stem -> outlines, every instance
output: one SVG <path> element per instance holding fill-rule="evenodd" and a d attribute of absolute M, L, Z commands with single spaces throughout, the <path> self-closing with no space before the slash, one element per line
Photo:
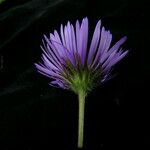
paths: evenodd
<path fill-rule="evenodd" d="M 84 128 L 84 115 L 85 101 L 85 96 L 86 96 L 85 92 L 81 91 L 79 91 L 78 96 L 79 103 L 79 107 L 78 122 L 78 148 L 82 148 L 83 146 L 83 142 Z"/>

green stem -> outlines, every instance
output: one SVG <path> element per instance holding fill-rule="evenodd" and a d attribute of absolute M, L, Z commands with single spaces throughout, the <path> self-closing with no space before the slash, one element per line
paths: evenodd
<path fill-rule="evenodd" d="M 78 122 L 78 148 L 82 148 L 83 147 L 83 143 L 84 129 L 84 115 L 85 101 L 85 96 L 86 96 L 85 92 L 81 91 L 79 91 L 78 96 L 79 103 L 79 107 Z"/>

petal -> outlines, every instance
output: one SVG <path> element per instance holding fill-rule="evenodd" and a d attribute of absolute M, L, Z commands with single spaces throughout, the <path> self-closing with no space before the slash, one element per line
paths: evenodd
<path fill-rule="evenodd" d="M 63 55 L 61 56 L 61 61 L 62 61 L 62 63 L 65 63 L 63 62 L 65 60 L 65 61 L 70 61 L 70 63 L 74 66 L 76 65 L 75 59 L 73 53 L 70 52 L 66 47 L 63 46 L 63 45 L 61 45 L 59 43 L 52 41 L 53 44 L 55 44 L 54 48 L 55 47 L 55 50 L 57 50 L 58 51 L 57 47 L 58 48 L 58 44 L 60 49 L 62 50 L 63 53 Z M 51 46 L 52 47 L 52 46 Z M 55 46 L 56 46 L 56 47 Z"/>
<path fill-rule="evenodd" d="M 71 50 L 69 38 L 68 30 L 67 26 L 65 26 L 64 31 L 65 38 L 66 44 L 66 48 L 70 51 Z"/>
<path fill-rule="evenodd" d="M 48 69 L 41 64 L 35 64 L 36 67 L 40 73 L 47 76 L 48 77 L 54 77 L 61 78 L 63 77 L 59 75 L 53 71 L 49 69 Z"/>
<path fill-rule="evenodd" d="M 90 63 L 91 65 L 92 59 L 94 57 L 98 44 L 100 36 L 100 31 L 101 21 L 98 21 L 97 25 L 96 25 L 92 40 L 89 51 L 88 56 L 87 64 L 89 65 Z"/>
<path fill-rule="evenodd" d="M 75 55 L 77 56 L 77 60 L 78 58 L 82 66 L 83 64 L 84 66 L 82 58 L 81 54 L 82 56 L 83 46 L 83 42 L 84 44 L 83 37 L 84 32 L 83 34 L 84 30 L 83 31 L 84 27 L 83 29 L 84 24 L 84 18 L 82 21 L 81 27 L 80 27 L 78 19 L 76 22 L 76 41 L 77 51 Z"/>
<path fill-rule="evenodd" d="M 63 81 L 57 79 L 55 80 L 50 82 L 49 85 L 56 87 L 59 87 L 65 89 L 67 88 L 65 84 L 64 85 Z"/>
<path fill-rule="evenodd" d="M 108 30 L 108 32 L 104 30 L 106 29 L 102 28 L 101 37 L 99 47 L 96 55 L 95 58 L 93 65 L 93 66 L 97 66 L 94 68 L 97 68 L 103 61 L 103 57 L 106 53 L 107 55 L 107 52 L 110 46 L 112 38 L 112 36 Z"/>
<path fill-rule="evenodd" d="M 77 50 L 76 45 L 76 40 L 75 33 L 73 25 L 71 25 L 72 38 L 72 42 L 74 54 L 75 54 Z"/>
<path fill-rule="evenodd" d="M 68 49 L 70 57 L 71 57 L 71 61 L 73 64 L 73 65 L 77 64 L 75 63 L 76 59 L 75 61 L 74 49 L 75 39 L 75 34 L 73 38 L 73 31 L 72 31 L 70 22 L 69 21 L 66 27 L 65 33 L 66 37 L 64 38 L 68 38 L 66 40 L 66 45 L 68 45 L 68 48 L 70 49 Z"/>
<path fill-rule="evenodd" d="M 79 47 L 80 35 L 80 27 L 78 19 L 76 22 L 76 40 L 77 50 L 77 54 L 78 52 Z"/>
<path fill-rule="evenodd" d="M 58 69 L 62 70 L 63 69 L 62 64 L 62 55 L 61 57 L 57 49 L 59 44 L 56 44 L 57 43 L 53 41 L 52 43 L 50 42 L 46 36 L 45 35 L 45 39 L 47 43 L 47 48 L 44 42 L 43 44 L 45 49 L 49 56 L 49 57 L 54 64 L 57 64 L 61 67 Z M 53 44 L 54 42 L 55 44 L 55 45 Z M 60 47 L 59 45 L 60 48 L 62 47 Z"/>
<path fill-rule="evenodd" d="M 56 40 L 54 35 L 52 34 L 50 34 L 50 41 L 47 37 L 47 36 L 44 35 L 45 40 L 49 46 L 52 50 L 52 51 L 57 57 L 57 58 L 61 59 L 62 53 L 63 52 L 61 48 L 61 47 L 58 46 L 62 44 L 55 44 L 58 43 L 57 40 Z M 59 52 L 58 50 L 59 48 Z M 60 51 L 60 49 L 61 49 L 61 50 Z"/>
<path fill-rule="evenodd" d="M 68 40 L 69 40 L 68 44 L 70 48 L 69 50 L 73 53 L 73 45 L 72 36 L 71 25 L 69 21 L 67 25 L 67 26 Z"/>
<path fill-rule="evenodd" d="M 102 67 L 105 68 L 111 61 L 111 60 L 115 59 L 118 55 L 117 54 L 117 50 L 114 50 L 110 55 L 110 57 L 109 55 L 107 59 L 102 65 Z"/>
<path fill-rule="evenodd" d="M 110 53 L 116 49 L 118 49 L 127 39 L 127 37 L 125 36 L 119 40 L 109 51 Z"/>
<path fill-rule="evenodd" d="M 66 46 L 65 37 L 64 39 L 64 34 L 63 25 L 61 23 L 61 27 L 60 30 L 62 42 L 64 46 Z"/>
<path fill-rule="evenodd" d="M 49 59 L 43 54 L 42 55 L 42 59 L 44 64 L 48 69 L 60 71 L 59 70 L 56 64 L 55 66 L 54 64 L 49 61 L 51 60 L 47 60 Z"/>
<path fill-rule="evenodd" d="M 128 51 L 125 51 L 125 52 L 120 55 L 121 56 L 115 57 L 109 62 L 109 63 L 104 70 L 105 71 L 107 71 L 109 69 L 117 63 L 127 55 Z"/>
<path fill-rule="evenodd" d="M 99 54 L 98 55 L 102 58 L 100 60 L 101 63 L 104 61 L 103 55 L 104 56 L 105 54 L 107 54 L 107 52 L 109 48 L 112 40 L 112 34 L 110 34 L 109 30 L 108 32 L 107 31 L 105 36 L 105 42 L 104 42 L 103 47 L 102 44 L 99 46 Z M 101 47 L 102 46 L 102 47 Z M 97 56 L 98 57 L 98 56 Z"/>
<path fill-rule="evenodd" d="M 50 42 L 45 36 L 45 38 L 48 43 L 53 50 L 53 54 L 54 52 L 55 54 L 61 62 L 63 60 L 65 59 L 68 60 L 74 65 L 75 65 L 75 61 L 72 53 L 71 52 L 70 53 L 68 49 L 61 44 L 57 42 L 57 38 L 56 40 L 53 34 L 49 35 L 52 37 L 49 37 L 53 40 L 51 40 L 51 44 Z"/>
<path fill-rule="evenodd" d="M 112 33 L 111 35 L 110 31 L 105 31 L 106 36 L 105 37 L 105 41 L 104 39 L 103 45 L 100 52 L 101 56 L 104 52 L 107 52 L 110 46 L 112 39 Z M 101 47 L 101 46 L 100 45 L 100 47 Z"/>
<path fill-rule="evenodd" d="M 81 55 L 81 54 L 83 50 L 83 39 L 84 41 L 83 36 L 84 32 L 83 34 L 84 28 L 84 18 L 82 21 L 81 27 L 79 28 L 78 37 L 77 36 L 78 40 L 77 38 L 78 43 L 77 48 L 78 54 L 80 57 L 79 56 L 80 59 L 80 63 L 82 58 Z"/>
<path fill-rule="evenodd" d="M 58 54 L 59 54 L 62 58 L 64 54 L 64 50 L 63 50 L 61 45 L 62 45 L 61 41 L 60 40 L 59 35 L 56 34 L 56 31 L 55 34 L 56 35 L 50 34 L 50 40 L 51 44 L 52 42 L 54 47 L 55 45 L 55 52 L 56 50 Z M 50 47 L 51 45 L 49 42 Z"/>
<path fill-rule="evenodd" d="M 87 51 L 88 35 L 88 21 L 87 16 L 86 19 L 85 17 L 81 26 L 81 30 L 83 30 L 82 33 L 83 35 L 82 40 L 83 38 L 82 45 L 81 58 L 82 58 L 81 60 L 81 64 L 84 65 L 85 65 L 85 62 Z"/>
<path fill-rule="evenodd" d="M 41 45 L 41 48 L 44 54 L 53 64 L 59 68 L 59 70 L 63 71 L 62 68 L 62 66 L 58 58 L 53 54 L 51 49 L 50 48 L 48 44 L 46 49 L 44 49 Z"/>
<path fill-rule="evenodd" d="M 100 55 L 104 52 L 104 47 L 107 40 L 107 36 L 108 38 L 107 33 L 108 35 L 107 30 L 106 32 L 104 26 L 102 29 L 101 38 L 98 51 L 100 56 L 99 62 L 100 61 L 102 64 L 101 60 L 103 56 L 104 55 Z M 106 51 L 106 53 L 107 53 L 107 52 Z M 97 56 L 98 58 L 98 55 Z"/>
<path fill-rule="evenodd" d="M 126 41 L 126 37 L 121 38 L 109 51 L 108 49 L 110 48 L 107 46 L 105 50 L 104 49 L 102 54 L 101 52 L 99 59 L 100 59 L 98 65 L 96 66 L 100 66 L 99 65 L 104 63 L 107 59 L 113 52 L 113 51 L 117 52 L 120 46 Z M 109 46 L 110 46 L 112 38 L 111 34 L 109 34 L 109 40 L 108 38 Z"/>

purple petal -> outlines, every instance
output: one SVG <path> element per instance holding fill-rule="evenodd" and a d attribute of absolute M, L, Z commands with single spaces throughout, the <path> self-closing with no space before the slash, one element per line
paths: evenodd
<path fill-rule="evenodd" d="M 53 51 L 53 52 L 57 57 L 57 58 L 61 59 L 62 55 L 63 56 L 62 52 L 64 51 L 60 50 L 62 48 L 58 46 L 62 44 L 55 44 L 58 43 L 57 40 L 56 40 L 54 35 L 52 34 L 50 34 L 50 39 L 52 40 L 49 40 L 44 34 L 44 37 L 47 43 Z M 55 41 L 55 42 L 54 43 L 54 41 Z"/>
<path fill-rule="evenodd" d="M 126 41 L 127 37 L 124 37 L 120 39 L 108 52 L 107 54 L 106 52 L 103 56 L 103 60 L 102 58 L 101 61 L 102 63 L 114 50 L 118 50 L 121 45 Z"/>
<path fill-rule="evenodd" d="M 59 68 L 59 70 L 63 71 L 62 68 L 62 66 L 59 60 L 52 52 L 48 45 L 47 44 L 47 48 L 45 50 L 41 45 L 41 48 L 44 54 L 53 64 Z"/>
<path fill-rule="evenodd" d="M 51 34 L 51 40 L 52 38 L 51 43 L 50 43 L 47 39 L 48 43 L 53 50 L 53 51 L 55 54 L 60 60 L 61 62 L 63 58 L 64 59 L 69 60 L 74 66 L 75 64 L 75 60 L 73 55 L 67 48 L 62 45 L 63 44 L 58 43 L 54 36 Z M 56 41 L 54 41 L 52 40 L 56 40 Z"/>
<path fill-rule="evenodd" d="M 66 48 L 70 51 L 71 50 L 69 38 L 67 25 L 66 27 L 65 25 L 64 32 L 66 44 Z"/>
<path fill-rule="evenodd" d="M 48 44 L 47 47 L 49 51 L 49 57 L 51 62 L 55 65 L 62 71 L 63 71 L 62 62 L 61 64 L 62 60 L 62 59 L 56 56 L 50 48 Z"/>
<path fill-rule="evenodd" d="M 57 74 L 59 73 L 56 73 L 53 71 L 49 69 L 48 69 L 41 64 L 35 64 L 36 67 L 40 73 L 46 75 L 48 77 L 49 77 L 53 76 L 58 78 L 62 78 L 63 77 Z"/>
<path fill-rule="evenodd" d="M 120 46 L 126 41 L 126 37 L 124 37 L 120 39 L 111 49 L 107 51 L 105 50 L 102 54 L 100 58 L 100 62 L 101 64 L 105 62 L 104 61 L 113 53 L 113 51 L 117 52 Z"/>
<path fill-rule="evenodd" d="M 112 36 L 109 31 L 104 33 L 106 34 L 105 39 L 106 37 L 103 47 L 101 43 L 99 49 L 99 54 L 97 55 L 97 59 L 99 55 L 101 57 L 100 61 L 102 64 L 105 58 L 104 57 L 105 54 L 107 54 L 107 52 L 110 46 L 112 40 Z M 101 46 L 102 46 L 102 47 L 101 48 Z"/>
<path fill-rule="evenodd" d="M 58 52 L 56 48 L 53 44 L 54 43 L 50 43 L 50 41 L 47 45 L 47 47 L 45 49 L 46 52 L 44 53 L 48 52 L 47 53 L 49 57 L 47 58 L 51 58 L 50 59 L 53 63 L 54 64 L 57 66 L 59 66 L 59 69 L 62 70 L 62 64 L 61 66 L 62 59 Z"/>
<path fill-rule="evenodd" d="M 125 52 L 120 55 L 121 56 L 115 57 L 109 62 L 109 63 L 104 70 L 105 71 L 107 71 L 109 69 L 117 63 L 127 55 L 128 51 L 125 51 Z"/>
<path fill-rule="evenodd" d="M 109 51 L 111 52 L 116 49 L 118 49 L 127 39 L 127 37 L 125 36 L 119 40 Z"/>
<path fill-rule="evenodd" d="M 82 36 L 83 42 L 82 40 L 83 44 L 82 47 L 81 56 L 82 60 L 81 58 L 81 64 L 84 65 L 85 65 L 85 62 L 87 50 L 88 36 L 88 21 L 87 17 L 83 19 L 83 22 L 81 26 L 81 30 L 83 30 L 82 35 L 83 33 L 83 38 Z"/>
<path fill-rule="evenodd" d="M 71 25 L 72 38 L 72 42 L 74 54 L 75 54 L 77 50 L 76 45 L 76 40 L 75 33 L 73 25 Z"/>
<path fill-rule="evenodd" d="M 107 32 L 107 37 L 103 51 L 101 51 L 101 55 L 103 52 L 107 52 L 110 47 L 110 45 L 112 41 L 112 33 L 111 35 L 110 31 Z"/>
<path fill-rule="evenodd" d="M 64 46 L 66 46 L 65 37 L 64 39 L 64 34 L 63 25 L 61 23 L 61 27 L 60 30 L 62 42 Z"/>
<path fill-rule="evenodd" d="M 73 54 L 75 62 L 76 67 L 77 66 L 77 62 L 76 58 L 77 52 L 76 40 L 75 33 L 73 25 L 71 25 L 72 34 L 72 38 L 73 50 Z"/>
<path fill-rule="evenodd" d="M 79 33 L 77 34 L 79 34 L 77 38 L 78 38 L 77 41 L 78 39 L 78 43 L 77 48 L 78 54 L 80 57 L 81 64 L 82 63 L 81 59 L 82 61 L 82 56 L 81 55 L 83 50 L 84 36 L 83 37 L 84 33 L 84 20 L 83 18 L 81 26 L 79 30 Z"/>
<path fill-rule="evenodd" d="M 58 43 L 54 41 L 52 41 L 53 45 L 55 43 L 56 48 L 54 49 L 58 51 L 59 50 L 57 49 L 59 44 L 59 48 L 60 46 L 63 53 L 62 60 L 60 61 L 64 60 L 68 61 L 69 60 L 72 64 L 74 67 L 76 64 L 75 59 L 73 53 L 68 50 L 67 48 L 62 45 L 61 45 Z M 51 46 L 52 48 L 52 45 Z M 62 61 L 62 63 L 63 63 L 63 62 Z"/>
<path fill-rule="evenodd" d="M 95 58 L 93 65 L 93 66 L 97 66 L 94 68 L 97 68 L 103 61 L 103 57 L 107 52 L 110 46 L 112 38 L 112 36 L 108 30 L 108 32 L 104 30 L 106 29 L 102 28 L 101 37 L 101 38 L 98 50 L 96 55 Z"/>
<path fill-rule="evenodd" d="M 55 35 L 51 34 L 50 35 L 50 41 L 51 43 L 47 43 L 52 47 L 51 44 L 52 43 L 54 47 L 55 46 L 56 47 L 55 50 L 55 52 L 56 50 L 58 55 L 59 53 L 59 56 L 63 57 L 64 56 L 64 52 L 61 45 L 62 45 L 62 44 L 59 37 L 56 33 L 55 31 Z"/>
<path fill-rule="evenodd" d="M 43 53 L 42 58 L 43 62 L 48 69 L 51 69 L 59 71 L 58 67 L 54 65 L 54 64 L 49 61 L 51 60 L 48 60 L 48 59 Z"/>
<path fill-rule="evenodd" d="M 71 58 L 71 63 L 72 61 L 73 65 L 75 65 L 75 61 L 74 48 L 75 44 L 74 46 L 75 42 L 75 35 L 73 35 L 73 31 L 72 31 L 70 22 L 68 22 L 65 32 L 66 31 L 65 33 L 67 34 L 65 34 L 67 39 L 66 42 L 66 46 L 67 44 L 69 48 L 68 51 L 69 49 L 69 54 Z"/>
<path fill-rule="evenodd" d="M 67 25 L 67 30 L 68 34 L 69 44 L 68 42 L 70 49 L 70 51 L 73 52 L 73 45 L 72 36 L 71 25 L 69 21 Z"/>
<path fill-rule="evenodd" d="M 78 19 L 76 22 L 76 40 L 77 50 L 77 54 L 78 52 L 80 40 L 80 27 Z"/>
<path fill-rule="evenodd" d="M 55 87 L 59 87 L 65 89 L 67 88 L 64 83 L 60 80 L 56 80 L 52 81 L 48 84 Z"/>
<path fill-rule="evenodd" d="M 107 59 L 102 65 L 102 67 L 105 68 L 112 60 L 116 58 L 117 54 L 117 50 L 114 50 L 110 55 L 110 57 L 109 55 Z"/>
<path fill-rule="evenodd" d="M 88 60 L 87 61 L 88 65 L 91 64 L 92 60 L 93 57 L 96 51 L 98 44 L 100 36 L 100 31 L 101 21 L 98 21 L 97 25 L 96 25 L 92 40 L 88 55 Z"/>

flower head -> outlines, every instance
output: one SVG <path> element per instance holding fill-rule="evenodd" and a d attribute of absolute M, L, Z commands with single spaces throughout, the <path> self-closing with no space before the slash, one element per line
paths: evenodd
<path fill-rule="evenodd" d="M 92 89 L 96 86 L 105 81 L 109 78 L 114 65 L 122 59 L 129 51 L 124 51 L 119 47 L 126 41 L 126 37 L 121 38 L 115 45 L 111 46 L 112 38 L 112 34 L 108 31 L 101 25 L 101 21 L 98 21 L 94 31 L 93 36 L 90 42 L 88 36 L 89 29 L 88 22 L 88 18 L 83 18 L 81 25 L 77 19 L 75 27 L 69 21 L 66 26 L 61 25 L 60 32 L 55 31 L 48 36 L 44 36 L 43 43 L 41 47 L 43 51 L 42 58 L 42 63 L 35 64 L 38 71 L 42 74 L 52 79 L 50 85 L 61 88 L 65 89 L 69 89 L 77 93 L 81 90 L 86 93 Z"/>

